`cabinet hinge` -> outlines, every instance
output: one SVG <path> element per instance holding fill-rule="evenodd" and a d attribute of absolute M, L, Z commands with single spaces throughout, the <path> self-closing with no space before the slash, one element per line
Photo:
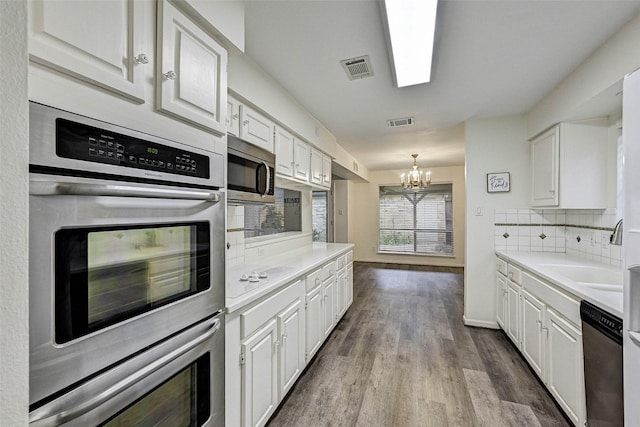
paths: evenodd
<path fill-rule="evenodd" d="M 240 365 L 244 365 L 245 363 L 245 357 L 244 353 L 240 353 L 239 361 Z"/>
<path fill-rule="evenodd" d="M 305 353 L 304 358 L 306 364 L 308 357 L 308 353 L 306 350 Z"/>

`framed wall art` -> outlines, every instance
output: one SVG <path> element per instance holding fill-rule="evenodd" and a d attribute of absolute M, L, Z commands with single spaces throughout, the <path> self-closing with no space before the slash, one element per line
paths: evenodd
<path fill-rule="evenodd" d="M 487 192 L 491 193 L 500 192 L 510 192 L 510 172 L 500 172 L 498 173 L 487 173 Z"/>

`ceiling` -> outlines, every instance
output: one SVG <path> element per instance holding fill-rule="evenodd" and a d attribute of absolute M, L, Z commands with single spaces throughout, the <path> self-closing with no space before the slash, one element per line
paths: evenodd
<path fill-rule="evenodd" d="M 433 69 L 431 83 L 398 89 L 394 86 L 378 2 L 374 0 L 300 0 L 295 1 L 251 0 L 245 2 L 246 36 L 246 53 L 335 135 L 339 144 L 370 170 L 403 169 L 411 165 L 410 153 L 418 153 L 421 166 L 464 165 L 464 122 L 469 119 L 526 113 L 623 25 L 640 10 L 640 1 L 531 0 L 439 0 Z M 350 82 L 339 61 L 367 54 L 370 58 L 374 76 Z M 415 117 L 415 126 L 388 128 L 386 120 L 408 116 Z"/>

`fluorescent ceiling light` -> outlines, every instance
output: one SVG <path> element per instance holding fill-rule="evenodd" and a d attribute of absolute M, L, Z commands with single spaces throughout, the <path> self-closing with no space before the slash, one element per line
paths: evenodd
<path fill-rule="evenodd" d="M 397 88 L 430 82 L 437 6 L 438 0 L 382 0 L 381 5 L 383 18 L 386 22 L 387 41 L 389 50 L 389 54 L 393 67 Z"/>

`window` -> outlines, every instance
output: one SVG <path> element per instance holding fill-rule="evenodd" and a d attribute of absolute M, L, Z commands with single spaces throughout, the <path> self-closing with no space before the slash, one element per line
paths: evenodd
<path fill-rule="evenodd" d="M 246 204 L 244 208 L 244 216 L 245 238 L 248 238 L 291 231 L 301 231 L 301 193 L 297 191 L 276 187 L 274 192 L 275 196 L 275 203 L 271 204 Z"/>
<path fill-rule="evenodd" d="M 313 242 L 327 242 L 327 234 L 328 202 L 327 197 L 329 192 L 323 191 L 312 191 L 312 220 Z"/>
<path fill-rule="evenodd" d="M 452 184 L 434 184 L 419 191 L 404 190 L 399 186 L 379 186 L 379 238 L 378 251 L 382 253 L 397 253 L 427 255 L 453 255 L 453 207 Z"/>

